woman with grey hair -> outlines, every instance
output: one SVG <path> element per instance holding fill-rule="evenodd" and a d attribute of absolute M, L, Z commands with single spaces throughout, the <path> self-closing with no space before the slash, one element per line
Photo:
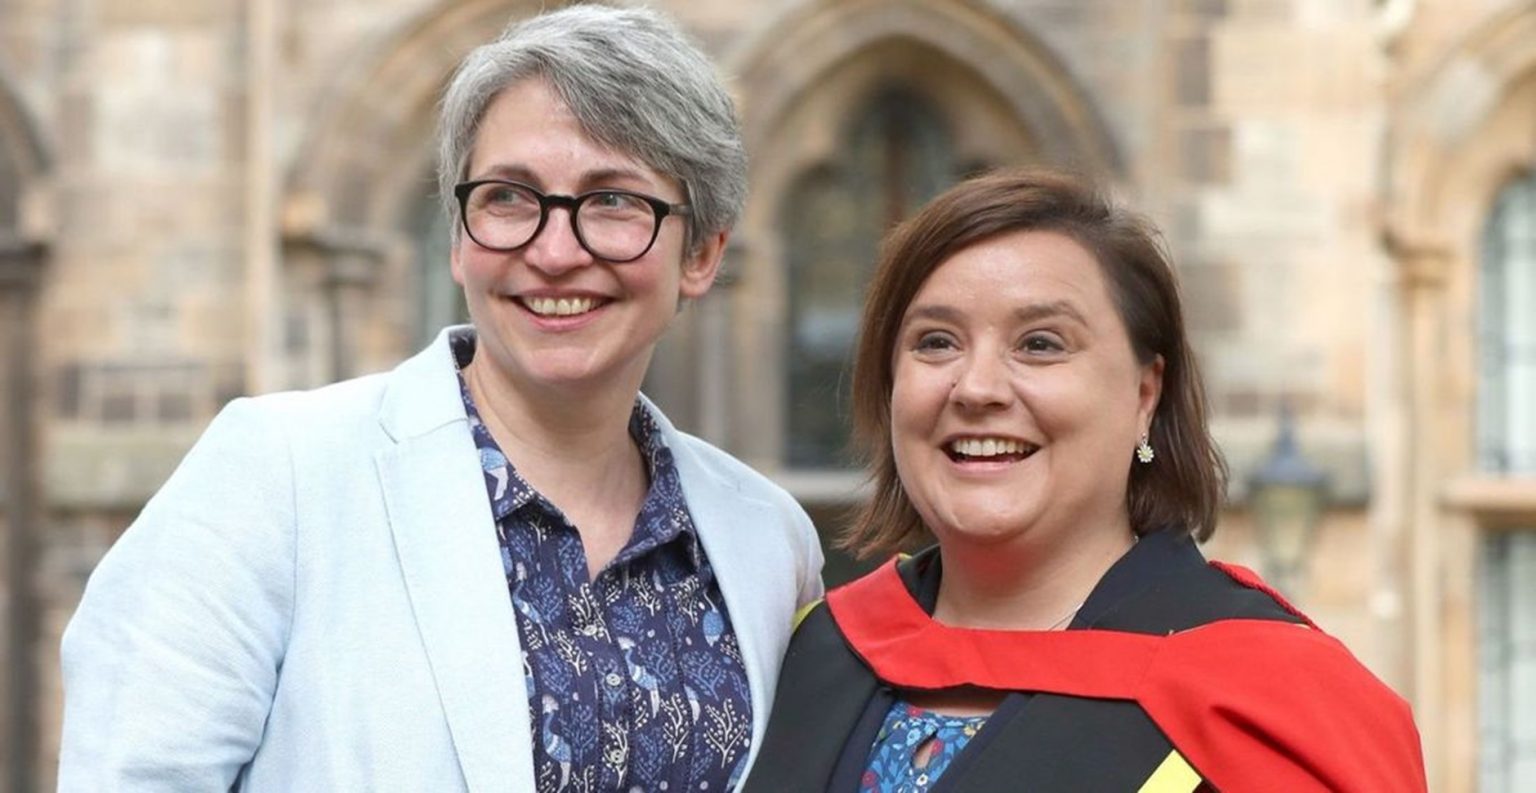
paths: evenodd
<path fill-rule="evenodd" d="M 745 162 L 733 106 L 708 60 L 670 23 L 651 11 L 575 6 L 518 23 L 464 59 L 442 101 L 439 168 L 452 223 L 451 276 L 462 286 L 473 324 L 445 330 L 429 348 L 390 372 L 320 389 L 231 402 L 95 572 L 64 638 L 65 718 L 59 787 L 64 790 L 728 790 L 737 783 L 760 742 L 794 611 L 820 595 L 820 547 L 807 517 L 786 493 L 722 452 L 677 430 L 638 390 L 657 341 L 684 302 L 708 292 L 745 194 Z"/>

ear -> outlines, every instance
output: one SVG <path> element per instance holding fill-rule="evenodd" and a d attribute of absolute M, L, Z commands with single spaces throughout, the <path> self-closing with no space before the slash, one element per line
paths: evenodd
<path fill-rule="evenodd" d="M 682 275 L 679 286 L 679 294 L 681 298 L 691 300 L 701 298 L 709 291 L 718 273 L 729 236 L 729 231 L 722 231 L 708 237 L 691 252 L 684 255 L 682 266 Z"/>
<path fill-rule="evenodd" d="M 453 243 L 450 248 L 450 268 L 453 280 L 462 287 L 465 282 L 460 255 L 460 251 L 464 242 L 464 238 L 461 234 Z"/>
<path fill-rule="evenodd" d="M 1141 366 L 1138 387 L 1138 425 L 1143 433 L 1150 432 L 1151 421 L 1161 397 L 1165 361 L 1161 355 L 1157 355 L 1152 362 Z"/>

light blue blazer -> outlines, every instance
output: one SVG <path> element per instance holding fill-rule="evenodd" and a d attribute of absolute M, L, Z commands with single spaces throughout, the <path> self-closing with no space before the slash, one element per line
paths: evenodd
<path fill-rule="evenodd" d="M 65 707 L 59 780 L 61 791 L 225 791 L 238 781 L 244 793 L 311 791 L 534 791 L 530 723 L 519 640 L 478 457 L 467 425 L 445 332 L 427 349 L 392 371 L 311 391 L 237 400 L 225 409 L 94 572 L 62 642 Z M 795 610 L 820 595 L 821 552 L 812 524 L 788 494 L 728 455 L 672 427 L 657 411 L 701 540 L 716 572 L 744 658 L 753 706 L 752 753 L 760 745 Z"/>

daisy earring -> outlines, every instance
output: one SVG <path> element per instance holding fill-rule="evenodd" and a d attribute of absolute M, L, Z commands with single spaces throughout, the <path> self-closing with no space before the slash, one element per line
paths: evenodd
<path fill-rule="evenodd" d="M 1149 435 L 1144 433 L 1141 437 L 1139 442 L 1135 450 L 1136 459 L 1143 464 L 1151 463 L 1155 457 L 1155 453 L 1149 442 Z"/>

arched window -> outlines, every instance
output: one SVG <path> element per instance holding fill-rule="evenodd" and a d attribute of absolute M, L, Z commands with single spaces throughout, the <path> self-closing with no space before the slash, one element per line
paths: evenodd
<path fill-rule="evenodd" d="M 1484 232 L 1479 312 L 1480 369 L 1477 418 L 1479 466 L 1483 471 L 1501 473 L 1536 473 L 1536 172 L 1505 187 L 1496 202 Z"/>
<path fill-rule="evenodd" d="M 1499 194 L 1484 231 L 1478 307 L 1479 337 L 1478 405 L 1476 416 L 1478 465 L 1486 473 L 1494 475 L 1528 475 L 1536 472 L 1536 172 L 1510 184 Z M 1483 545 L 1480 621 L 1480 791 L 1536 790 L 1536 601 L 1529 584 L 1536 576 L 1536 526 L 1529 530 L 1502 530 L 1490 533 Z"/>
<path fill-rule="evenodd" d="M 928 100 L 910 89 L 892 86 L 876 92 L 862 109 L 855 113 L 832 160 L 805 172 L 787 194 L 781 214 L 788 253 L 787 427 L 786 464 L 798 468 L 835 468 L 847 466 L 850 355 L 866 286 L 882 234 L 958 177 L 952 138 L 943 116 Z"/>

